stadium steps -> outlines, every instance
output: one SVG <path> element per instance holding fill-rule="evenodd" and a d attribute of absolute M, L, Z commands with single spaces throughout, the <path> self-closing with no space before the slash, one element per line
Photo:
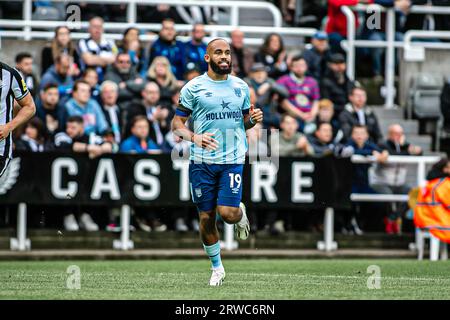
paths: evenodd
<path fill-rule="evenodd" d="M 98 249 L 107 250 L 112 248 L 113 239 L 119 239 L 120 234 L 103 231 L 95 232 L 63 232 L 59 234 L 57 230 L 40 229 L 29 231 L 27 235 L 31 241 L 32 249 Z M 319 233 L 297 232 L 287 232 L 274 237 L 263 230 L 251 235 L 247 241 L 240 241 L 239 246 L 244 249 L 273 249 L 277 250 L 290 249 L 315 249 L 318 241 L 322 240 L 323 236 Z M 198 248 L 200 244 L 198 234 L 193 232 L 179 233 L 173 231 L 148 233 L 138 231 L 131 234 L 136 249 L 189 249 Z M 335 238 L 341 249 L 358 249 L 362 248 L 377 249 L 407 249 L 409 243 L 414 240 L 413 234 L 405 234 L 397 236 L 392 236 L 380 233 L 367 233 L 361 236 L 352 236 L 336 234 Z M 15 237 L 15 231 L 11 229 L 1 229 L 0 234 L 0 250 L 9 250 L 9 238 Z"/>

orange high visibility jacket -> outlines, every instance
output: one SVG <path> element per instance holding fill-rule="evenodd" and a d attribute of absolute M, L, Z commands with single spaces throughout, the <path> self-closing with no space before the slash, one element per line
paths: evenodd
<path fill-rule="evenodd" d="M 450 177 L 444 177 L 428 181 L 426 186 L 420 189 L 417 201 L 417 204 L 414 210 L 414 222 L 416 227 L 429 229 L 430 232 L 436 237 L 445 242 L 450 243 Z"/>

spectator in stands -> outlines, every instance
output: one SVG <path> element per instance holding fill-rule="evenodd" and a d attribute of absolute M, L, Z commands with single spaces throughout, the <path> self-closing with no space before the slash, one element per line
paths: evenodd
<path fill-rule="evenodd" d="M 146 80 L 149 82 L 154 82 L 158 85 L 160 92 L 160 104 L 167 106 L 171 104 L 171 98 L 174 92 L 178 87 L 183 85 L 185 83 L 182 81 L 178 81 L 174 74 L 172 73 L 171 66 L 169 61 L 166 57 L 162 56 L 157 56 L 153 61 L 148 70 Z"/>
<path fill-rule="evenodd" d="M 335 117 L 336 119 L 344 109 L 345 105 L 349 102 L 348 98 L 355 83 L 349 79 L 346 73 L 346 59 L 341 53 L 335 53 L 330 56 L 327 68 L 324 75 L 321 79 L 320 84 L 320 92 L 322 98 L 330 99 L 334 103 Z"/>
<path fill-rule="evenodd" d="M 308 70 L 307 75 L 313 77 L 318 81 L 322 78 L 325 73 L 326 69 L 326 64 L 329 59 L 330 53 L 328 46 L 328 35 L 323 31 L 317 31 L 314 35 L 311 41 L 312 48 L 304 51 L 303 55 L 308 66 Z"/>
<path fill-rule="evenodd" d="M 100 103 L 100 95 L 98 74 L 94 68 L 89 67 L 83 72 L 82 79 L 85 81 L 90 85 L 91 91 L 91 98 L 96 100 L 96 101 Z"/>
<path fill-rule="evenodd" d="M 83 153 L 87 153 L 91 159 L 112 152 L 112 148 L 111 144 L 104 141 L 101 137 L 94 134 L 87 135 L 84 129 L 84 119 L 80 116 L 71 116 L 67 119 L 66 128 L 66 132 L 61 132 L 55 135 L 55 146 L 57 150 L 68 152 Z M 64 226 L 67 231 L 77 231 L 81 228 L 87 231 L 98 231 L 99 229 L 98 225 L 94 221 L 91 216 L 87 211 L 95 212 L 95 209 L 83 207 L 67 207 L 65 210 L 64 222 Z M 74 213 L 77 213 L 79 224 L 78 223 Z M 86 84 L 86 90 L 88 93 L 88 88 Z"/>
<path fill-rule="evenodd" d="M 58 90 L 60 98 L 60 102 L 63 103 L 67 100 L 71 92 L 74 83 L 74 79 L 70 72 L 72 61 L 72 57 L 64 53 L 57 56 L 55 60 L 55 64 L 49 68 L 43 76 L 40 83 L 39 91 L 42 91 L 49 83 L 58 85 Z"/>
<path fill-rule="evenodd" d="M 318 124 L 323 122 L 328 123 L 332 126 L 333 138 L 333 142 L 337 144 L 342 142 L 344 138 L 344 135 L 340 127 L 340 124 L 338 120 L 334 118 L 334 106 L 330 99 L 321 99 L 319 102 L 319 109 L 318 114 L 316 120 L 314 131 Z"/>
<path fill-rule="evenodd" d="M 65 105 L 68 116 L 82 116 L 84 123 L 84 133 L 88 135 L 92 133 L 101 134 L 109 128 L 101 108 L 97 101 L 91 98 L 91 89 L 89 84 L 83 80 L 77 80 L 74 85 L 73 89 L 72 98 L 67 101 Z"/>
<path fill-rule="evenodd" d="M 373 111 L 366 106 L 367 97 L 365 89 L 361 87 L 353 87 L 349 97 L 350 102 L 346 105 L 344 110 L 339 114 L 339 121 L 343 132 L 346 139 L 349 139 L 351 135 L 352 129 L 355 125 L 359 125 L 366 126 L 368 130 L 370 140 L 375 143 L 381 142 L 382 136 L 381 130 L 380 130 L 377 118 Z"/>
<path fill-rule="evenodd" d="M 119 51 L 124 53 L 128 53 L 130 58 L 131 64 L 135 69 L 139 73 L 144 70 L 145 56 L 145 52 L 144 45 L 140 42 L 139 37 L 139 29 L 135 27 L 130 27 L 125 30 L 123 34 L 123 38 L 121 42 L 118 46 Z"/>
<path fill-rule="evenodd" d="M 328 122 L 320 122 L 316 124 L 316 129 L 313 135 L 308 135 L 308 141 L 314 151 L 314 155 L 320 155 L 322 156 L 334 154 L 339 155 L 340 151 L 340 145 L 336 144 L 333 140 L 333 130 L 332 125 Z"/>
<path fill-rule="evenodd" d="M 407 194 L 412 186 L 408 185 L 406 180 L 407 176 L 407 165 L 403 164 L 380 164 L 375 167 L 373 178 L 369 183 L 372 189 L 381 194 Z M 403 129 L 400 124 L 392 124 L 388 130 L 388 138 L 381 146 L 381 148 L 387 150 L 390 155 L 413 155 L 417 156 L 422 154 L 422 149 L 418 146 L 413 145 L 407 142 Z M 390 211 L 385 219 L 385 229 L 387 233 L 400 233 L 401 220 L 402 214 L 406 212 L 408 208 L 405 203 L 391 203 Z"/>
<path fill-rule="evenodd" d="M 272 79 L 268 77 L 267 68 L 261 63 L 255 63 L 250 70 L 249 77 L 245 79 L 249 86 L 254 89 L 256 97 L 256 106 L 262 110 L 264 114 L 264 118 L 263 122 L 264 128 L 279 128 L 281 116 L 278 111 L 279 105 L 281 100 L 286 98 L 289 96 L 289 92 L 284 86 L 277 83 Z"/>
<path fill-rule="evenodd" d="M 130 124 L 131 130 L 131 136 L 126 139 L 121 143 L 120 148 L 120 152 L 131 153 L 142 153 L 155 154 L 159 154 L 163 151 L 159 147 L 149 136 L 150 131 L 150 127 L 148 119 L 144 116 L 137 116 L 132 119 Z"/>
<path fill-rule="evenodd" d="M 287 63 L 286 61 L 287 57 L 282 38 L 279 34 L 275 33 L 270 33 L 265 39 L 263 44 L 255 55 L 253 60 L 256 62 L 261 62 L 268 67 L 268 74 L 270 78 L 276 79 L 285 74 L 289 72 Z"/>
<path fill-rule="evenodd" d="M 104 80 L 108 80 L 113 82 L 117 84 L 119 89 L 119 93 L 118 100 L 121 103 L 129 102 L 134 99 L 139 97 L 142 90 L 144 86 L 144 81 L 139 75 L 136 70 L 136 68 L 132 66 L 130 55 L 124 52 L 120 52 L 117 56 L 114 64 L 108 67 L 107 71 L 105 75 Z"/>
<path fill-rule="evenodd" d="M 252 66 L 254 62 L 254 54 L 249 48 L 244 46 L 244 34 L 240 29 L 236 29 L 231 32 L 230 38 L 231 36 L 231 43 L 230 45 L 232 53 L 232 65 L 234 73 L 240 78 L 245 78 L 249 73 Z"/>
<path fill-rule="evenodd" d="M 157 56 L 165 56 L 169 60 L 171 67 L 173 73 L 178 80 L 182 80 L 184 73 L 184 68 L 186 64 L 185 59 L 185 51 L 184 44 L 180 41 L 176 40 L 176 35 L 175 24 L 172 19 L 166 19 L 162 21 L 161 29 L 159 33 L 159 37 L 152 45 L 150 49 L 149 56 L 149 61 L 148 65 L 150 65 Z"/>
<path fill-rule="evenodd" d="M 64 53 L 72 57 L 73 62 L 70 69 L 70 74 L 75 77 L 79 75 L 80 72 L 79 67 L 79 58 L 77 50 L 70 36 L 70 29 L 65 26 L 60 26 L 55 29 L 55 35 L 51 43 L 43 48 L 41 56 L 41 76 L 55 63 L 56 57 Z"/>
<path fill-rule="evenodd" d="M 78 44 L 79 54 L 81 58 L 80 61 L 82 72 L 88 67 L 92 67 L 95 68 L 98 74 L 99 82 L 103 81 L 103 79 L 106 67 L 115 61 L 118 50 L 113 41 L 105 39 L 103 35 L 103 26 L 104 20 L 99 16 L 89 19 L 89 29 L 88 29 L 90 36 L 88 39 L 81 39 Z"/>
<path fill-rule="evenodd" d="M 378 146 L 369 140 L 369 134 L 367 126 L 357 124 L 352 128 L 351 139 L 346 146 L 351 148 L 353 154 L 365 156 L 374 156 L 377 163 L 384 163 L 388 159 L 389 153 L 385 150 L 383 150 Z M 368 172 L 371 165 L 366 163 L 362 164 L 353 164 L 352 193 L 367 193 L 372 194 L 376 192 L 369 186 L 369 179 Z M 346 233 L 353 233 L 360 235 L 363 233 L 359 226 L 357 217 L 361 211 L 361 205 L 356 203 L 353 207 L 353 216 L 347 218 L 344 223 L 343 232 Z"/>
<path fill-rule="evenodd" d="M 281 132 L 279 140 L 279 156 L 297 156 L 312 155 L 314 152 L 307 139 L 302 133 L 298 132 L 299 125 L 295 118 L 287 114 L 283 114 L 281 121 L 280 128 L 281 126 Z"/>
<path fill-rule="evenodd" d="M 184 80 L 186 83 L 198 76 L 202 75 L 201 74 L 200 68 L 195 64 L 191 62 L 186 65 L 186 67 L 184 75 Z"/>
<path fill-rule="evenodd" d="M 65 108 L 59 104 L 59 96 L 58 87 L 56 84 L 48 83 L 43 89 L 40 93 L 39 99 L 36 99 L 36 116 L 40 118 L 44 125 L 46 132 L 49 136 L 53 136 L 57 132 L 65 130 L 65 126 L 67 115 Z"/>
<path fill-rule="evenodd" d="M 19 139 L 15 141 L 15 150 L 19 151 L 38 152 L 45 152 L 53 150 L 54 146 L 52 142 L 48 137 L 42 120 L 37 117 L 34 117 L 27 122 L 24 133 Z"/>
<path fill-rule="evenodd" d="M 191 40 L 185 43 L 185 51 L 186 59 L 185 64 L 192 63 L 199 66 L 201 73 L 207 72 L 208 68 L 207 64 L 204 59 L 204 55 L 206 54 L 206 50 L 207 44 L 203 41 L 205 34 L 204 25 L 200 23 L 196 23 L 193 27 L 191 35 Z"/>
<path fill-rule="evenodd" d="M 101 96 L 101 104 L 104 115 L 113 136 L 114 141 L 119 144 L 120 144 L 123 131 L 124 131 L 124 111 L 118 104 L 119 86 L 114 82 L 109 80 L 105 80 L 102 84 L 100 88 Z"/>
<path fill-rule="evenodd" d="M 15 67 L 21 75 L 28 89 L 33 97 L 35 98 L 39 84 L 38 86 L 37 78 L 33 72 L 33 58 L 31 54 L 26 52 L 23 52 L 16 55 L 15 59 L 15 63 L 16 63 Z"/>
<path fill-rule="evenodd" d="M 281 77 L 277 82 L 287 88 L 289 94 L 288 99 L 284 99 L 281 104 L 281 107 L 292 116 L 296 118 L 300 123 L 302 131 L 305 124 L 306 123 L 314 121 L 318 111 L 318 100 L 320 99 L 318 82 L 314 78 L 306 76 L 305 77 L 308 67 L 305 60 L 302 56 L 294 56 L 290 64 L 290 74 Z"/>
<path fill-rule="evenodd" d="M 165 143 L 164 138 L 165 134 L 170 130 L 170 123 L 168 118 L 170 113 L 169 108 L 165 107 L 160 104 L 160 93 L 158 85 L 154 82 L 150 82 L 146 84 L 144 89 L 141 94 L 142 96 L 142 100 L 134 103 L 128 108 L 127 123 L 127 128 L 126 133 L 130 133 L 130 125 L 133 118 L 139 115 L 145 116 L 149 121 L 151 125 L 150 136 L 152 140 L 156 142 L 161 149 Z"/>

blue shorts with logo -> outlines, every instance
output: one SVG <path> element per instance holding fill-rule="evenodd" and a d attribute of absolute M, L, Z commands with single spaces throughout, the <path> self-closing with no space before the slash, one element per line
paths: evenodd
<path fill-rule="evenodd" d="M 242 176 L 243 168 L 243 164 L 217 164 L 195 163 L 191 161 L 189 168 L 190 189 L 193 202 L 195 203 L 199 212 L 210 211 L 214 209 L 217 205 L 234 207 L 238 207 L 241 201 L 243 181 Z"/>

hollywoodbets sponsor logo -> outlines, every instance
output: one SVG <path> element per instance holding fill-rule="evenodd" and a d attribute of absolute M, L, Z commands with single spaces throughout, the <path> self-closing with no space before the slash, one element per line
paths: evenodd
<path fill-rule="evenodd" d="M 228 111 L 224 112 L 206 113 L 205 119 L 206 121 L 215 120 L 234 119 L 237 121 L 241 119 L 242 117 L 242 111 Z"/>

